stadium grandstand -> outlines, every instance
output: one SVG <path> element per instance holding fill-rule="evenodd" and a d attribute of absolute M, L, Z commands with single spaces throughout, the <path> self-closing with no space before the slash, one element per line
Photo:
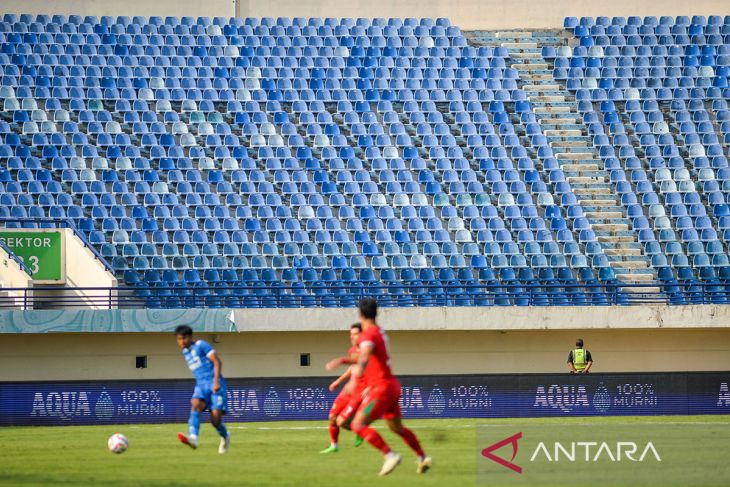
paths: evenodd
<path fill-rule="evenodd" d="M 2 122 L 0 215 L 6 229 L 67 226 L 96 253 L 124 287 L 138 288 L 119 297 L 147 307 L 222 306 L 226 307 L 353 306 L 362 295 L 376 295 L 391 306 L 620 304 L 645 299 L 678 303 L 727 302 L 730 171 L 727 165 L 729 134 L 730 16 L 566 18 L 566 30 L 507 35 L 463 31 L 446 19 L 201 18 L 4 14 L 2 25 Z"/>
<path fill-rule="evenodd" d="M 379 320 L 388 328 L 396 371 L 403 375 L 399 406 L 407 419 L 694 415 L 730 415 L 730 165 L 730 13 L 724 1 L 697 0 L 694 11 L 676 1 L 653 5 L 630 2 L 487 0 L 346 3 L 327 0 L 122 2 L 6 0 L 0 3 L 0 334 L 6 353 L 0 354 L 0 426 L 162 424 L 189 420 L 190 379 L 172 335 L 174 329 L 188 365 L 199 355 L 222 354 L 228 384 L 226 421 L 326 420 L 334 395 L 331 359 L 347 351 L 350 323 Z M 73 486 L 109 478 L 111 470 L 93 462 L 99 478 L 63 477 Z M 428 447 L 449 442 L 438 421 L 433 435 L 417 433 Z M 129 482 L 158 485 L 140 473 Z M 419 474 L 432 460 L 420 451 Z M 197 448 L 197 434 L 180 441 Z M 246 431 L 233 446 L 244 450 Z M 464 484 L 446 476 L 442 485 Z M 114 448 L 130 446 L 122 435 Z M 268 476 L 255 485 L 276 485 Z"/>

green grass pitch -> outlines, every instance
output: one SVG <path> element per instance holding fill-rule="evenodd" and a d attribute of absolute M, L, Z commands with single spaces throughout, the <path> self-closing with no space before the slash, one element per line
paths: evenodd
<path fill-rule="evenodd" d="M 133 486 L 162 486 L 181 485 L 206 486 L 294 486 L 305 487 L 378 485 L 387 486 L 476 486 L 477 425 L 529 425 L 535 428 L 592 424 L 634 426 L 683 424 L 699 428 L 709 424 L 730 428 L 730 416 L 669 416 L 663 417 L 570 418 L 542 419 L 466 419 L 411 420 L 406 423 L 417 433 L 427 451 L 434 459 L 434 468 L 422 477 L 415 473 L 414 456 L 401 441 L 390 432 L 383 433 L 387 441 L 404 456 L 403 464 L 389 477 L 379 479 L 376 475 L 381 465 L 381 455 L 367 444 L 355 449 L 351 432 L 343 431 L 340 439 L 341 451 L 335 454 L 322 455 L 318 452 L 329 444 L 325 422 L 231 423 L 232 445 L 228 455 L 217 454 L 218 436 L 209 423 L 201 426 L 201 447 L 195 452 L 178 443 L 175 436 L 177 431 L 186 431 L 186 426 L 181 424 L 47 427 L 16 427 L 0 428 L 0 485 Z M 117 456 L 107 450 L 106 439 L 117 431 L 129 437 L 130 447 L 126 453 Z M 382 432 L 385 426 L 379 421 L 376 426 Z"/>

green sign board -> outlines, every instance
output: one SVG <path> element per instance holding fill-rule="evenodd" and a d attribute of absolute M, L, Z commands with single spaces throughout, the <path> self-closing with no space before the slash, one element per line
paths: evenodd
<path fill-rule="evenodd" d="M 0 229 L 0 238 L 17 256 L 21 258 L 32 273 L 33 281 L 62 281 L 65 277 L 62 260 L 63 252 L 63 245 L 62 230 L 35 231 Z"/>

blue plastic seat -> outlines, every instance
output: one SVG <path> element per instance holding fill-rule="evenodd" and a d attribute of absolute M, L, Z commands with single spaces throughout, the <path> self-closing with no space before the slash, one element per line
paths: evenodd
<path fill-rule="evenodd" d="M 586 214 L 600 212 L 579 198 L 567 167 L 557 161 L 545 121 L 518 86 L 519 72 L 509 66 L 505 47 L 472 47 L 447 19 L 278 19 L 54 17 L 8 16 L 15 26 L 0 27 L 2 77 L 0 89 L 7 115 L 0 126 L 0 216 L 69 218 L 120 271 L 142 270 L 119 275 L 134 286 L 143 281 L 207 283 L 256 283 L 224 295 L 210 287 L 202 294 L 210 306 L 352 306 L 356 301 L 340 284 L 356 282 L 378 284 L 371 290 L 392 305 L 528 305 L 609 304 L 605 290 L 567 287 L 552 292 L 547 283 L 614 281 L 602 234 Z M 564 26 L 577 39 L 573 46 L 544 46 L 540 54 L 554 66 L 552 77 L 566 80 L 598 158 L 599 179 L 604 174 L 626 224 L 661 279 L 713 283 L 727 266 L 726 242 L 730 240 L 729 174 L 726 153 L 730 115 L 727 108 L 728 50 L 724 47 L 725 18 L 566 17 Z M 694 288 L 669 292 L 671 303 L 699 296 Z M 475 281 L 499 284 L 498 291 L 478 294 L 470 284 Z M 189 291 L 180 287 L 174 306 L 193 305 Z M 407 288 L 402 282 L 436 283 L 432 289 Z M 548 287 L 526 291 L 536 280 Z M 163 274 L 169 265 L 182 275 Z"/>

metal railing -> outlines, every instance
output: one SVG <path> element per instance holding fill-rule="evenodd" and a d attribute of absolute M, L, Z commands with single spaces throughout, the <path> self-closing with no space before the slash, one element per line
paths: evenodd
<path fill-rule="evenodd" d="M 182 286 L 94 287 L 60 287 L 6 288 L 15 296 L 11 299 L 0 295 L 0 309 L 11 309 L 118 308 L 292 308 L 315 307 L 353 307 L 362 297 L 375 297 L 382 307 L 442 306 L 621 306 L 656 304 L 682 305 L 687 304 L 724 304 L 730 302 L 730 283 L 706 282 L 631 284 L 613 282 L 608 283 L 534 284 L 508 283 L 476 285 L 431 285 L 402 283 L 369 285 L 361 284 L 336 285 L 316 284 L 307 286 L 257 285 L 236 284 L 228 286 L 186 285 Z"/>
<path fill-rule="evenodd" d="M 32 270 L 26 265 L 22 258 L 15 254 L 11 248 L 2 240 L 0 240 L 0 246 L 8 255 L 11 259 L 18 263 L 22 270 L 26 272 L 30 277 L 33 273 Z"/>

